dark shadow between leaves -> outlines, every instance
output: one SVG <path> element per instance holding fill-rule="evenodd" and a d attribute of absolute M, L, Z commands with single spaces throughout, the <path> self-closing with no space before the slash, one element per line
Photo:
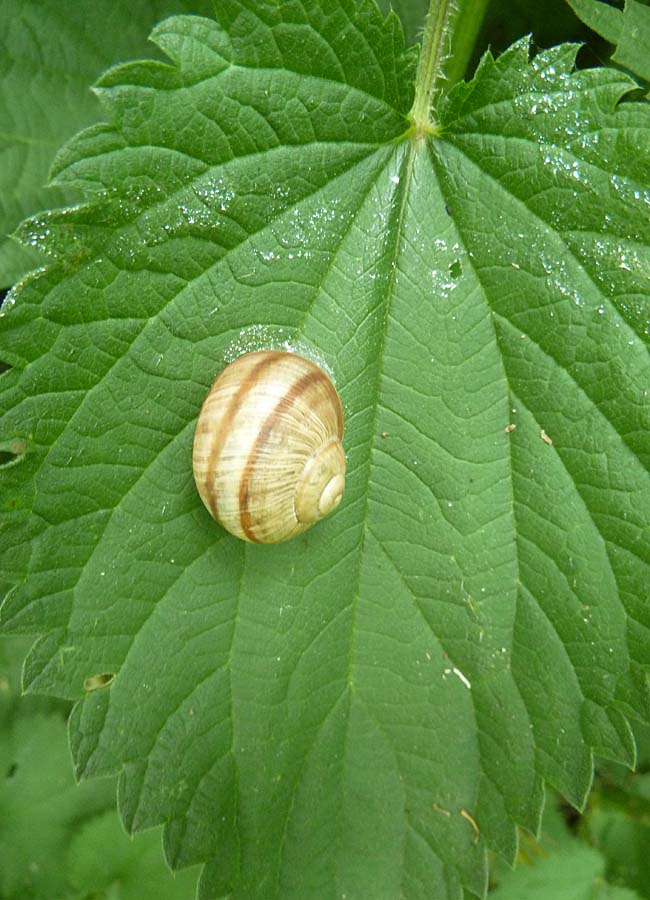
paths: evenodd
<path fill-rule="evenodd" d="M 17 464 L 22 461 L 26 454 L 28 445 L 26 440 L 21 438 L 14 438 L 6 441 L 0 441 L 0 468 Z"/>

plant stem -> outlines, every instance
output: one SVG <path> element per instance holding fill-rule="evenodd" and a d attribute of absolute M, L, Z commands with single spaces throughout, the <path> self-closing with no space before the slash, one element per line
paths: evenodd
<path fill-rule="evenodd" d="M 434 97 L 439 88 L 439 82 L 444 76 L 443 67 L 450 47 L 449 34 L 452 15 L 456 8 L 455 0 L 431 0 L 426 20 L 423 39 L 416 76 L 414 103 L 410 115 L 413 126 L 413 137 L 416 139 L 437 133 L 437 124 L 432 115 L 432 106 Z"/>
<path fill-rule="evenodd" d="M 465 76 L 467 67 L 472 56 L 478 35 L 485 15 L 489 0 L 465 0 L 461 4 L 458 17 L 455 18 L 451 43 L 451 51 L 448 63 L 445 68 L 447 82 L 450 87 Z"/>

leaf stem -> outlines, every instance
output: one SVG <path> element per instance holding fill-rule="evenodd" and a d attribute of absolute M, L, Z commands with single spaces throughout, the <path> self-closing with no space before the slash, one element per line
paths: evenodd
<path fill-rule="evenodd" d="M 455 0 L 431 0 L 426 19 L 421 50 L 416 75 L 414 102 L 410 114 L 412 125 L 412 138 L 419 139 L 438 132 L 438 126 L 432 114 L 433 99 L 439 88 L 439 83 L 444 77 L 443 67 L 449 51 L 449 34 L 452 15 L 456 10 Z"/>
<path fill-rule="evenodd" d="M 462 0 L 458 17 L 454 19 L 451 41 L 451 50 L 448 63 L 445 67 L 447 82 L 450 87 L 458 81 L 465 77 L 467 68 L 471 58 L 488 5 L 489 0 Z"/>

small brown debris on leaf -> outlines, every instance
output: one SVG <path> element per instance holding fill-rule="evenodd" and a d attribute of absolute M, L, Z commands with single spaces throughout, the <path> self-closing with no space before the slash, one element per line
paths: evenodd
<path fill-rule="evenodd" d="M 541 438 L 547 445 L 552 446 L 553 442 L 551 438 L 547 435 L 543 428 L 540 433 Z"/>
<path fill-rule="evenodd" d="M 480 830 L 476 822 L 473 818 L 465 809 L 460 809 L 460 815 L 468 821 L 474 831 L 474 841 L 477 842 L 480 837 Z"/>
<path fill-rule="evenodd" d="M 516 424 L 509 424 L 504 428 L 505 433 L 511 433 L 517 428 Z"/>
<path fill-rule="evenodd" d="M 89 677 L 84 680 L 84 690 L 90 692 L 110 685 L 114 678 L 115 677 L 113 673 L 101 673 Z"/>
<path fill-rule="evenodd" d="M 451 815 L 450 811 L 445 808 L 434 802 L 432 805 L 432 807 L 435 811 L 440 813 L 448 817 L 452 816 Z"/>

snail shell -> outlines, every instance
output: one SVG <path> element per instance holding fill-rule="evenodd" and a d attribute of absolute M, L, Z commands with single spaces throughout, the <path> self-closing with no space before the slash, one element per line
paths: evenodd
<path fill-rule="evenodd" d="M 336 508 L 343 495 L 346 463 L 342 445 L 343 415 L 340 399 L 330 379 L 321 368 L 309 360 L 290 352 L 267 350 L 245 354 L 226 367 L 211 386 L 198 418 L 193 447 L 193 471 L 198 491 L 207 509 L 222 526 L 239 538 L 258 543 L 273 543 L 287 540 L 301 533 Z"/>

